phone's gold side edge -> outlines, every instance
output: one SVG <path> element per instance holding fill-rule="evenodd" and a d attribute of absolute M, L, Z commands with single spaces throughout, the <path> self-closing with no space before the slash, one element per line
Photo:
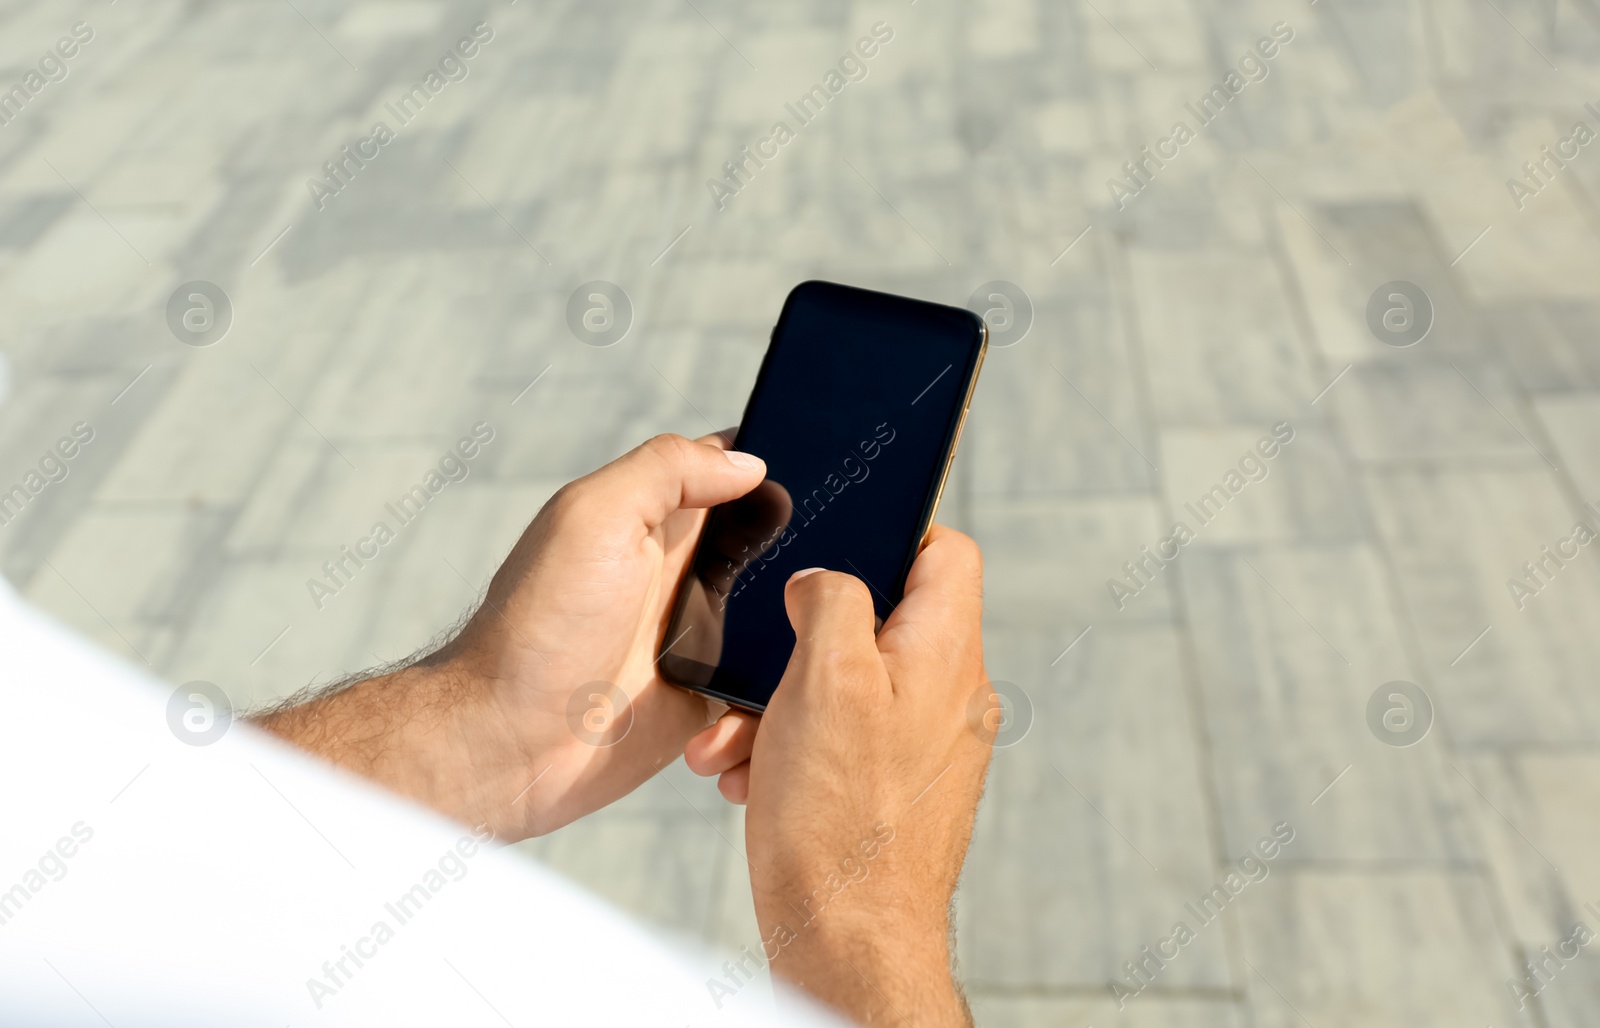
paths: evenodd
<path fill-rule="evenodd" d="M 987 323 L 983 323 L 978 360 L 968 382 L 961 415 L 954 437 L 945 457 L 938 488 L 927 516 L 919 549 L 926 544 L 928 536 L 936 520 L 938 511 L 970 411 L 971 403 L 987 352 L 989 341 L 989 331 Z"/>

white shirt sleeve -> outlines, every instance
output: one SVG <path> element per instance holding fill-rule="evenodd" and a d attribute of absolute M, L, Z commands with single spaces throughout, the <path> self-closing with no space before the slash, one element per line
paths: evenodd
<path fill-rule="evenodd" d="M 722 960 L 670 947 L 624 916 L 532 862 L 355 777 L 339 772 L 244 724 L 232 723 L 216 742 L 196 747 L 169 728 L 169 716 L 202 717 L 171 687 L 102 653 L 26 607 L 0 579 L 0 960 L 0 1024 L 177 1028 L 190 1025 L 510 1025 L 516 1028 L 596 1024 L 684 1026 L 827 1025 L 841 1022 L 788 996 L 780 1013 L 758 984 L 729 996 Z"/>

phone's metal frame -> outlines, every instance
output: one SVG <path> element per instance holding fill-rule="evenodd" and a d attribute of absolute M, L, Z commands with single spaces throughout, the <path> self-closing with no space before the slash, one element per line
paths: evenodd
<path fill-rule="evenodd" d="M 970 410 L 971 403 L 986 355 L 989 342 L 989 328 L 986 322 L 980 321 L 981 327 L 979 352 L 969 382 L 961 414 L 952 439 L 948 444 L 944 463 L 936 490 L 920 533 L 919 551 L 927 544 L 927 537 L 935 520 Z"/>

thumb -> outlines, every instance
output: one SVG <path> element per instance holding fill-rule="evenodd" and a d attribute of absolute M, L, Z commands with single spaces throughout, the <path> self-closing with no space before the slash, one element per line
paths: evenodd
<path fill-rule="evenodd" d="M 767 470 L 763 461 L 752 455 L 670 434 L 656 436 L 574 484 L 578 492 L 604 512 L 636 515 L 649 528 L 656 528 L 675 511 L 684 508 L 704 508 L 727 502 L 747 493 L 762 481 Z"/>
<path fill-rule="evenodd" d="M 871 594 L 861 580 L 848 574 L 815 568 L 796 572 L 785 586 L 785 605 L 797 639 L 790 665 L 791 669 L 799 669 L 802 680 L 810 676 L 806 672 L 820 672 L 826 677 L 854 678 L 857 671 L 872 679 L 882 676 L 882 664 L 875 642 L 875 617 Z"/>

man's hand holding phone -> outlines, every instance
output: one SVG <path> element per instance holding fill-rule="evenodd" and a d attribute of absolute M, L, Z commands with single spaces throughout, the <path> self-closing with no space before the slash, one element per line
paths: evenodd
<path fill-rule="evenodd" d="M 747 804 L 746 839 L 758 922 L 775 972 L 867 1023 L 964 1024 L 968 1015 L 949 973 L 949 905 L 964 859 L 991 751 L 992 733 L 969 723 L 969 704 L 988 685 L 981 649 L 981 559 L 977 546 L 962 534 L 936 525 L 910 573 L 904 599 L 875 638 L 870 590 L 858 578 L 832 571 L 797 572 L 786 585 L 785 601 L 798 641 L 781 684 L 763 718 L 732 711 L 688 744 L 686 760 L 701 775 L 718 775 L 724 796 Z"/>
<path fill-rule="evenodd" d="M 655 662 L 677 582 L 683 574 L 710 506 L 744 496 L 762 480 L 765 466 L 756 457 L 727 451 L 724 438 L 661 435 L 561 489 L 534 518 L 491 581 L 484 603 L 455 638 L 415 664 L 258 717 L 261 727 L 470 825 L 486 824 L 504 841 L 550 832 L 625 795 L 677 758 L 687 740 L 711 720 L 707 700 L 663 681 Z"/>

